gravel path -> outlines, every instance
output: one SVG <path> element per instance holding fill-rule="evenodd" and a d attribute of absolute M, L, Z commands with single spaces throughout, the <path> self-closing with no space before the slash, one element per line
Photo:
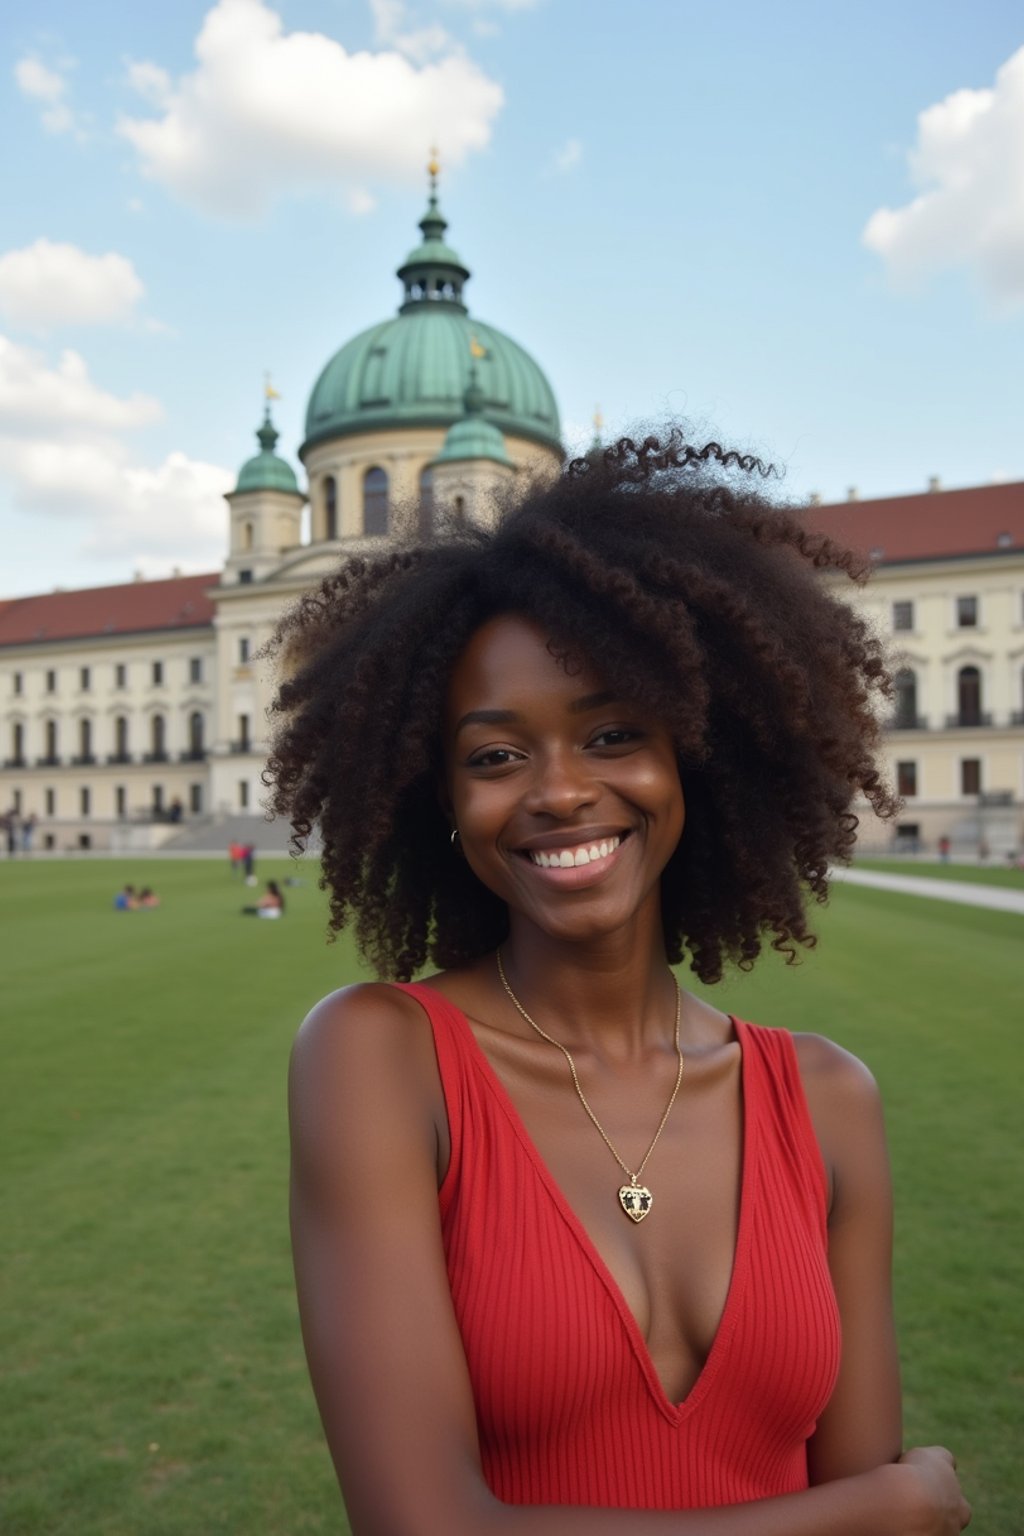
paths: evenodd
<path fill-rule="evenodd" d="M 836 868 L 831 871 L 831 879 L 839 882 L 890 890 L 908 894 L 1011 912 L 1024 916 L 1024 892 L 1000 887 L 869 870 Z"/>

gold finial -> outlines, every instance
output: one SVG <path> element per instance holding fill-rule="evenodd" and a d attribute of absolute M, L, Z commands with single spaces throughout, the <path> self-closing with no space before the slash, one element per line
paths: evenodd
<path fill-rule="evenodd" d="M 264 376 L 264 397 L 267 402 L 281 398 L 280 394 L 274 388 L 271 383 L 270 373 L 266 372 Z"/>
<path fill-rule="evenodd" d="M 487 352 L 474 334 L 470 338 L 469 347 L 471 355 L 476 361 L 487 356 Z"/>
<path fill-rule="evenodd" d="M 601 433 L 604 426 L 604 419 L 599 405 L 595 407 L 593 418 L 593 425 L 596 438 L 600 439 Z"/>
<path fill-rule="evenodd" d="M 430 179 L 430 189 L 432 194 L 436 193 L 437 187 L 437 180 L 440 172 L 439 155 L 438 151 L 436 147 L 432 147 L 430 151 L 430 157 L 427 168 Z"/>

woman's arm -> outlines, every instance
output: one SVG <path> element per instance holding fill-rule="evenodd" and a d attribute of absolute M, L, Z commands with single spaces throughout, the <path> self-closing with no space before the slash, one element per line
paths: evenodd
<path fill-rule="evenodd" d="M 842 1360 L 837 1384 L 809 1447 L 810 1480 L 816 1485 L 898 1460 L 902 1449 L 901 1389 L 892 1303 L 892 1189 L 880 1094 L 868 1069 L 845 1050 L 817 1035 L 796 1037 L 803 1083 L 831 1186 L 829 1217 L 829 1265 L 840 1312 L 842 1335 Z"/>
<path fill-rule="evenodd" d="M 429 1024 L 416 1002 L 394 989 L 370 984 L 332 995 L 312 1011 L 295 1042 L 290 1083 L 292 1142 L 292 1237 L 303 1335 L 316 1396 L 355 1536 L 835 1536 L 957 1536 L 957 1481 L 942 1451 L 921 1452 L 905 1466 L 884 1466 L 782 1498 L 707 1512 L 659 1513 L 504 1505 L 492 1496 L 482 1475 L 472 1392 L 449 1292 L 438 1214 L 437 1184 L 446 1124 Z"/>

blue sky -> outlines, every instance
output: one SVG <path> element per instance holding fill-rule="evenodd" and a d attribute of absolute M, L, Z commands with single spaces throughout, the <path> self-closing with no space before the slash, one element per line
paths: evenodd
<path fill-rule="evenodd" d="M 226 0 L 129 7 L 107 0 L 3 8 L 0 131 L 7 149 L 0 174 L 0 596 L 218 566 L 227 527 L 221 493 L 255 445 L 265 370 L 273 376 L 281 450 L 295 465 L 307 396 L 324 362 L 351 335 L 394 311 L 400 294 L 394 270 L 418 236 L 429 144 L 439 142 L 449 237 L 472 271 L 470 310 L 508 332 L 535 354 L 554 385 L 569 443 L 584 441 L 598 403 L 609 435 L 639 421 L 677 416 L 784 465 L 789 497 L 887 494 L 1024 476 L 1021 349 L 1024 338 L 1024 20 L 1019 5 L 758 3 L 655 0 L 629 7 L 596 0 Z"/>

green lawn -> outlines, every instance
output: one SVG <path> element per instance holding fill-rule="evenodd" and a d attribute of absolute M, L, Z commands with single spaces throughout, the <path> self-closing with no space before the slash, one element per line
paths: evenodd
<path fill-rule="evenodd" d="M 284 1073 L 295 1023 L 320 994 L 358 974 L 349 945 L 324 945 L 324 902 L 310 868 L 299 866 L 286 920 L 274 925 L 237 916 L 246 893 L 219 861 L 0 863 L 0 921 L 4 937 L 3 1073 L 0 1077 L 0 1227 L 4 1243 L 0 1302 L 0 1528 L 9 1536 L 298 1536 L 346 1530 L 301 1359 L 287 1246 Z M 847 886 L 822 918 L 823 945 L 794 973 L 775 961 L 714 991 L 719 1004 L 769 1023 L 823 1030 L 865 1056 L 886 1090 L 900 1210 L 897 1281 L 910 1439 L 955 1446 L 984 1536 L 1019 1533 L 1024 1487 L 1020 1454 L 1022 1329 L 1019 1122 L 1022 918 Z M 109 901 L 122 880 L 154 884 L 165 900 L 159 911 L 115 915 Z M 265 863 L 260 876 L 287 871 Z"/>

